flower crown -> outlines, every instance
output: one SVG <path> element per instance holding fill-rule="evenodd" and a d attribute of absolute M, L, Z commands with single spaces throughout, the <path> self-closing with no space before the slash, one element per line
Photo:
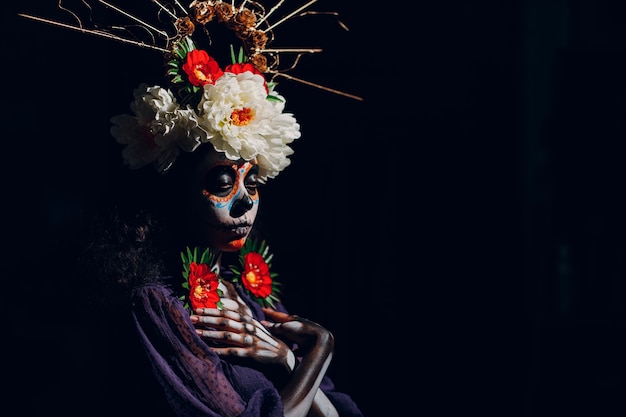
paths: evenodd
<path fill-rule="evenodd" d="M 205 50 L 196 49 L 191 38 L 185 37 L 174 47 L 175 57 L 168 62 L 173 84 L 183 84 L 176 96 L 170 89 L 142 84 L 134 91 L 135 100 L 130 104 L 135 116 L 124 114 L 112 117 L 111 133 L 118 142 L 126 145 L 122 153 L 125 162 L 132 170 L 154 162 L 159 172 L 167 172 L 181 151 L 192 152 L 203 143 L 210 142 L 216 150 L 232 160 L 256 160 L 259 166 L 258 178 L 262 181 L 273 178 L 291 163 L 288 157 L 293 151 L 289 144 L 300 137 L 300 127 L 291 113 L 283 113 L 285 101 L 274 89 L 275 83 L 267 83 L 261 72 L 240 53 L 237 61 L 222 70 L 217 62 Z"/>
<path fill-rule="evenodd" d="M 320 49 L 285 48 L 271 49 L 267 46 L 274 38 L 274 28 L 294 17 L 318 13 L 306 10 L 318 0 L 311 0 L 273 23 L 269 21 L 286 0 L 279 0 L 268 12 L 259 1 L 245 0 L 193 0 L 186 9 L 178 0 L 167 1 L 151 0 L 150 4 L 158 6 L 157 21 L 162 24 L 163 16 L 169 17 L 172 33 L 157 27 L 150 19 L 137 17 L 104 0 L 97 0 L 96 5 L 102 5 L 125 18 L 133 20 L 132 24 L 95 24 L 90 28 L 80 19 L 78 11 L 67 9 L 60 0 L 57 8 L 73 17 L 74 25 L 24 14 L 21 16 L 146 48 L 155 49 L 164 54 L 167 64 L 168 86 L 141 84 L 134 91 L 134 99 L 130 105 L 133 115 L 123 114 L 112 117 L 111 135 L 120 143 L 125 145 L 122 154 L 125 163 L 133 170 L 152 163 L 160 173 L 167 172 L 181 152 L 193 152 L 202 144 L 209 143 L 229 159 L 256 160 L 259 166 L 258 178 L 262 182 L 275 177 L 290 164 L 289 156 L 294 153 L 290 144 L 301 136 L 299 124 L 291 113 L 285 113 L 285 99 L 275 89 L 274 79 L 279 76 L 359 100 L 359 97 L 303 80 L 288 74 L 297 64 L 303 54 L 320 52 Z M 197 47 L 193 35 L 204 34 L 201 40 L 213 47 L 213 25 L 221 25 L 230 31 L 242 43 L 237 56 L 231 44 L 231 63 L 224 68 L 205 50 Z M 280 56 L 295 56 L 287 69 L 281 69 Z M 95 8 L 86 0 L 81 1 L 90 17 Z M 141 27 L 148 37 L 139 36 L 135 27 Z"/>

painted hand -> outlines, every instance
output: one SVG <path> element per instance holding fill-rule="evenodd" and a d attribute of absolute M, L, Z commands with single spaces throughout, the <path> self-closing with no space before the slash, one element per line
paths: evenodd
<path fill-rule="evenodd" d="M 231 357 L 248 358 L 260 364 L 280 366 L 289 372 L 293 370 L 296 361 L 294 354 L 285 342 L 274 336 L 257 320 L 253 318 L 251 310 L 237 294 L 231 283 L 224 281 L 219 285 L 223 285 L 222 310 L 209 308 L 198 309 L 191 318 L 197 333 L 211 348 L 214 352 L 223 357 Z"/>
<path fill-rule="evenodd" d="M 319 345 L 329 345 L 331 351 L 334 346 L 333 334 L 317 323 L 295 315 L 291 315 L 273 310 L 265 307 L 263 310 L 267 318 L 273 321 L 263 321 L 262 324 L 274 335 L 290 344 L 298 344 L 300 352 L 303 356 L 319 348 Z"/>

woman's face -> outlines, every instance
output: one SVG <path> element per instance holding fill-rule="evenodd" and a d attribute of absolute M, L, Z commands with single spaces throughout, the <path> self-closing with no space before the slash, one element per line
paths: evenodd
<path fill-rule="evenodd" d="M 251 230 L 257 214 L 259 204 L 258 183 L 257 177 L 258 167 L 255 161 L 233 161 L 228 159 L 221 153 L 210 151 L 204 157 L 193 173 L 190 194 L 188 223 L 196 238 L 205 244 L 218 250 L 230 252 L 238 250 L 243 246 Z"/>

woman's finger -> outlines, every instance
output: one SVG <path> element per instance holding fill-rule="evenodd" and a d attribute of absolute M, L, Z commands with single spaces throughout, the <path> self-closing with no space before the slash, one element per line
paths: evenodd
<path fill-rule="evenodd" d="M 208 327 L 213 327 L 224 330 L 230 330 L 240 332 L 255 333 L 256 329 L 255 325 L 244 319 L 243 321 L 237 314 L 237 319 L 232 319 L 222 316 L 215 316 L 195 315 L 190 317 L 193 324 L 201 324 Z"/>

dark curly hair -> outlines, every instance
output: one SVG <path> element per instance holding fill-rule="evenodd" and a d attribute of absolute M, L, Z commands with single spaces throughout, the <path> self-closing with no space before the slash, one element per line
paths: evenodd
<path fill-rule="evenodd" d="M 133 288 L 144 283 L 159 279 L 167 274 L 163 257 L 158 255 L 156 236 L 159 226 L 153 215 L 145 211 L 125 215 L 118 206 L 104 212 L 90 215 L 84 230 L 85 235 L 83 248 L 79 255 L 76 272 L 85 290 L 87 302 L 100 308 L 113 309 L 127 309 L 128 292 Z"/>

